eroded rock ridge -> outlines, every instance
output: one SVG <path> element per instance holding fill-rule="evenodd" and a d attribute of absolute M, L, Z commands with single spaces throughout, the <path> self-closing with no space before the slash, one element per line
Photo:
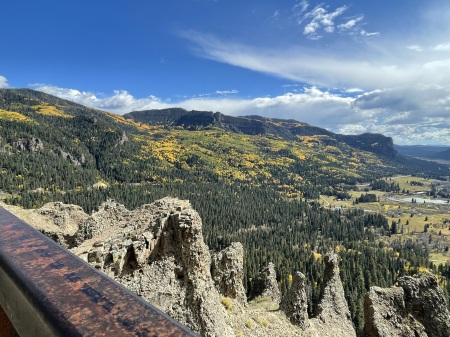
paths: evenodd
<path fill-rule="evenodd" d="M 144 205 L 133 211 L 110 199 L 99 207 L 99 211 L 89 216 L 78 206 L 59 203 L 50 203 L 37 210 L 24 210 L 10 206 L 5 207 L 91 264 L 202 336 L 212 337 L 245 336 L 276 336 L 341 337 L 356 336 L 339 274 L 339 257 L 335 254 L 324 255 L 325 268 L 319 300 L 316 304 L 313 317 L 308 317 L 308 306 L 313 307 L 314 303 L 307 303 L 307 286 L 305 277 L 300 271 L 293 275 L 293 281 L 286 295 L 282 299 L 276 278 L 275 266 L 270 262 L 253 281 L 253 292 L 250 297 L 268 304 L 268 309 L 256 309 L 248 303 L 243 285 L 244 273 L 244 251 L 241 243 L 233 243 L 221 252 L 210 252 L 203 239 L 201 218 L 188 202 L 174 198 L 164 198 L 151 204 Z M 416 277 L 405 276 L 398 279 L 398 286 L 386 289 L 372 287 L 366 296 L 364 334 L 368 337 L 394 336 L 409 337 L 450 337 L 450 319 L 443 292 L 439 287 L 435 276 L 429 273 L 423 273 Z M 266 315 L 270 321 L 263 319 L 261 315 Z"/>

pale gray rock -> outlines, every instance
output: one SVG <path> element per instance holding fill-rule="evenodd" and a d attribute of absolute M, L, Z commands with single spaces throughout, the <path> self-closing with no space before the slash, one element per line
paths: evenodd
<path fill-rule="evenodd" d="M 271 262 L 269 262 L 268 266 L 259 272 L 253 283 L 250 299 L 253 299 L 257 297 L 267 297 L 271 299 L 276 305 L 280 304 L 281 300 L 281 294 L 276 278 L 276 273 L 274 264 Z"/>
<path fill-rule="evenodd" d="M 339 275 L 338 256 L 335 254 L 328 254 L 324 256 L 325 265 L 325 269 L 323 281 L 321 284 L 321 294 L 319 298 L 319 302 L 316 308 L 314 318 L 310 320 L 311 325 L 310 327 L 313 336 L 328 337 L 328 336 L 339 337 L 356 337 L 356 333 L 352 322 L 350 312 L 344 294 L 343 286 Z"/>
<path fill-rule="evenodd" d="M 299 272 L 297 272 L 293 275 L 292 284 L 286 295 L 282 300 L 279 308 L 283 311 L 293 324 L 297 325 L 303 330 L 309 327 L 308 315 L 307 308 L 306 281 L 305 275 Z"/>
<path fill-rule="evenodd" d="M 438 285 L 436 277 L 429 272 L 424 272 L 415 277 L 408 276 L 400 277 L 397 281 L 399 286 L 403 288 L 404 292 L 405 307 L 412 316 L 423 325 L 428 336 L 439 337 L 450 337 L 450 317 L 445 297 L 443 291 Z"/>
<path fill-rule="evenodd" d="M 369 337 L 427 337 L 424 327 L 411 315 L 406 311 L 404 299 L 404 290 L 400 287 L 383 288 L 375 287 L 371 287 L 365 298 L 364 312 L 365 316 L 364 336 Z"/>
<path fill-rule="evenodd" d="M 87 256 L 88 262 L 162 310 L 194 331 L 205 337 L 235 336 L 231 329 L 225 322 L 226 312 L 220 302 L 220 297 L 211 275 L 211 258 L 208 248 L 203 240 L 202 223 L 198 213 L 191 208 L 189 202 L 171 198 L 164 198 L 152 204 L 143 206 L 131 212 L 113 201 L 103 204 L 98 212 L 94 213 L 88 221 L 83 222 L 78 233 L 79 242 L 90 247 Z"/>
<path fill-rule="evenodd" d="M 79 228 L 76 234 L 76 242 L 78 246 L 85 241 L 101 234 L 113 228 L 121 227 L 125 227 L 128 220 L 129 220 L 131 212 L 127 210 L 124 206 L 111 199 L 99 206 L 99 211 L 92 214 L 93 215 L 79 225 Z"/>
<path fill-rule="evenodd" d="M 29 138 L 23 138 L 13 142 L 13 146 L 20 151 L 25 151 L 36 152 L 41 151 L 44 149 L 44 145 L 42 141 L 39 138 L 33 137 Z"/>
<path fill-rule="evenodd" d="M 395 287 L 384 289 L 376 287 L 372 287 L 366 296 L 365 303 L 365 325 L 364 330 L 365 336 L 370 337 L 398 336 L 401 337 L 446 337 L 450 336 L 450 317 L 444 295 L 442 289 L 438 286 L 436 277 L 432 274 L 428 272 L 424 272 L 415 277 L 409 276 L 400 277 L 397 281 L 399 287 Z"/>
<path fill-rule="evenodd" d="M 212 253 L 211 275 L 212 275 L 215 285 L 220 294 L 223 296 L 235 299 L 240 303 L 245 305 L 247 301 L 244 286 L 243 287 L 244 270 L 243 265 L 244 261 L 244 250 L 242 244 L 238 242 L 233 242 L 230 246 L 217 253 Z"/>
<path fill-rule="evenodd" d="M 39 220 L 43 218 L 49 225 L 38 228 L 41 232 L 54 240 L 65 248 L 71 248 L 76 246 L 76 233 L 81 222 L 89 218 L 89 217 L 80 206 L 61 203 L 63 202 L 53 202 L 43 205 L 41 208 L 31 211 L 39 216 Z"/>
<path fill-rule="evenodd" d="M 81 166 L 86 163 L 86 159 L 84 154 L 81 155 L 80 158 L 78 158 L 70 153 L 59 148 L 55 150 L 54 153 L 62 158 L 66 159 L 72 164 L 75 166 Z"/>

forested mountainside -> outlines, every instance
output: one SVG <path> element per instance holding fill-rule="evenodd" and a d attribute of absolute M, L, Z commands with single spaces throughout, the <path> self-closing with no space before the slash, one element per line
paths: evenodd
<path fill-rule="evenodd" d="M 421 244 L 411 240 L 382 240 L 391 234 L 391 226 L 383 215 L 367 213 L 362 210 L 338 211 L 323 208 L 317 200 L 320 193 L 345 198 L 347 189 L 359 183 L 376 181 L 380 177 L 409 173 L 438 177 L 449 173 L 447 167 L 404 157 L 395 152 L 390 138 L 372 134 L 353 136 L 338 135 L 300 122 L 264 118 L 255 116 L 233 117 L 207 112 L 189 112 L 179 109 L 136 113 L 121 116 L 89 108 L 29 89 L 0 89 L 0 186 L 6 202 L 28 208 L 39 207 L 49 201 L 61 201 L 82 206 L 89 214 L 110 196 L 131 209 L 168 195 L 190 200 L 204 221 L 205 240 L 212 249 L 221 249 L 233 241 L 241 241 L 245 249 L 245 279 L 247 291 L 251 291 L 253 280 L 260 267 L 270 261 L 274 263 L 282 290 L 286 292 L 290 276 L 297 270 L 308 271 L 310 304 L 318 296 L 323 268 L 321 256 L 330 251 L 340 252 L 341 274 L 353 321 L 360 331 L 363 325 L 362 307 L 364 295 L 371 285 L 390 286 L 397 277 L 429 266 L 428 253 Z"/>
<path fill-rule="evenodd" d="M 444 150 L 434 154 L 431 158 L 435 159 L 439 159 L 450 160 L 450 148 L 445 150 Z"/>
<path fill-rule="evenodd" d="M 258 116 L 249 116 L 239 117 L 223 115 L 219 112 L 197 111 L 189 111 L 179 108 L 171 109 L 140 111 L 128 113 L 124 117 L 132 119 L 137 122 L 141 122 L 151 125 L 165 125 L 180 126 L 187 129 L 193 130 L 197 128 L 212 126 L 216 126 L 224 129 L 249 135 L 271 135 L 276 136 L 288 141 L 304 141 L 301 137 L 314 136 L 322 136 L 325 145 L 334 146 L 338 143 L 343 143 L 358 149 L 383 155 L 390 158 L 395 158 L 398 152 L 394 149 L 392 139 L 379 134 L 345 135 L 334 134 L 324 129 L 293 120 L 286 120 L 265 118 Z"/>

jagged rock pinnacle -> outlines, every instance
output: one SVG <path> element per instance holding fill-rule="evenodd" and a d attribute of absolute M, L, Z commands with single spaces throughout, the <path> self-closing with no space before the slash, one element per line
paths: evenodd
<path fill-rule="evenodd" d="M 324 256 L 325 268 L 324 278 L 321 287 L 321 295 L 316 310 L 315 317 L 311 320 L 312 326 L 315 331 L 317 336 L 324 337 L 332 336 L 335 337 L 348 337 L 352 336 L 356 337 L 356 333 L 352 323 L 349 309 L 344 294 L 343 286 L 339 275 L 338 256 L 335 254 L 328 254 Z"/>
<path fill-rule="evenodd" d="M 219 252 L 212 255 L 211 273 L 215 283 L 215 285 L 221 295 L 232 298 L 245 305 L 247 303 L 245 291 L 243 284 L 244 274 L 243 264 L 244 262 L 244 250 L 242 244 L 238 242 L 233 242 L 230 246 Z"/>
<path fill-rule="evenodd" d="M 281 310 L 283 310 L 292 323 L 299 326 L 303 331 L 309 326 L 307 308 L 306 281 L 305 275 L 299 272 L 297 272 L 293 275 L 292 284 L 286 295 L 282 300 L 280 307 Z"/>
<path fill-rule="evenodd" d="M 257 297 L 267 297 L 271 299 L 274 303 L 278 305 L 281 300 L 281 295 L 276 278 L 275 265 L 271 262 L 269 262 L 268 266 L 262 270 L 260 272 L 254 281 L 252 290 L 252 294 L 250 295 L 250 299 L 253 299 Z"/>

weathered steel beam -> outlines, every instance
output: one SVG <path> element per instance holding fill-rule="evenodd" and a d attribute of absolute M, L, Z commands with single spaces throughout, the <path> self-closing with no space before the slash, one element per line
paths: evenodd
<path fill-rule="evenodd" d="M 83 261 L 4 209 L 0 207 L 0 305 L 21 337 L 76 336 L 138 336 L 142 337 L 171 336 L 197 336 L 186 328 Z"/>

